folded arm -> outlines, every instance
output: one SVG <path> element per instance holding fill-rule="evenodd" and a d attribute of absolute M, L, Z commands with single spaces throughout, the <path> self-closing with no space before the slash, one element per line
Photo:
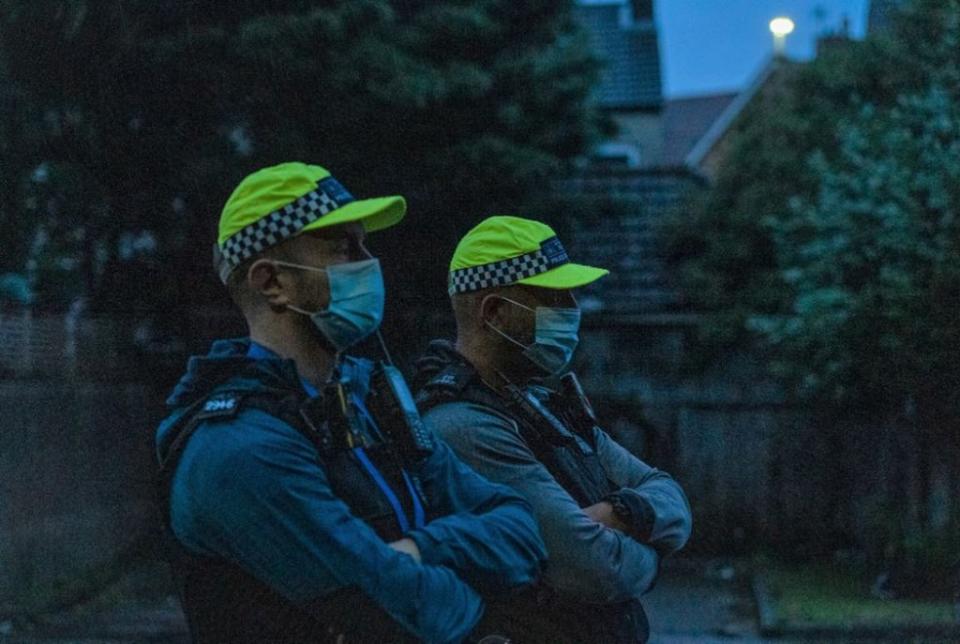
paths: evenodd
<path fill-rule="evenodd" d="M 438 516 L 421 529 L 412 531 L 407 535 L 415 541 L 424 563 L 449 567 L 478 590 L 491 590 L 528 584 L 534 581 L 547 554 L 529 504 L 510 488 L 490 482 L 465 465 L 443 441 L 439 440 L 433 455 L 417 470 L 427 496 L 435 504 L 434 511 Z"/>
<path fill-rule="evenodd" d="M 181 491 L 187 494 L 178 522 L 174 515 L 174 532 L 189 548 L 231 560 L 293 601 L 305 604 L 342 587 L 357 587 L 418 638 L 433 642 L 457 641 L 463 638 L 483 614 L 480 597 L 449 568 L 416 562 L 414 558 L 391 548 L 364 522 L 353 515 L 346 504 L 333 494 L 314 448 L 293 429 L 259 411 L 247 411 L 238 420 L 246 423 L 241 432 L 229 432 L 233 428 L 210 426 L 209 430 L 227 430 L 230 434 L 254 436 L 253 442 L 219 449 L 214 460 L 199 468 L 189 468 L 186 453 L 180 467 L 188 466 Z"/>
<path fill-rule="evenodd" d="M 554 588 L 585 601 L 612 602 L 638 597 L 653 584 L 658 570 L 659 557 L 655 550 L 589 517 L 534 456 L 511 421 L 481 406 L 463 402 L 439 405 L 424 416 L 425 422 L 444 438 L 464 461 L 483 476 L 511 487 L 522 495 L 532 507 L 545 542 L 549 558 L 544 579 Z"/>
<path fill-rule="evenodd" d="M 670 475 L 647 464 L 620 445 L 597 427 L 595 433 L 598 456 L 607 474 L 614 483 L 621 488 L 618 493 L 623 503 L 629 508 L 632 519 L 631 532 L 643 541 L 655 547 L 663 554 L 675 552 L 685 545 L 691 533 L 692 521 L 690 506 L 682 489 Z"/>

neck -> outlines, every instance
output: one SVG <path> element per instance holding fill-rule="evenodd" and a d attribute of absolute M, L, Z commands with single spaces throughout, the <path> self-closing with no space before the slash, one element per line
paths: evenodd
<path fill-rule="evenodd" d="M 302 321 L 290 316 L 284 316 L 279 320 L 273 321 L 269 324 L 256 324 L 250 321 L 250 339 L 273 351 L 283 358 L 293 360 L 300 376 L 318 388 L 322 387 L 329 379 L 336 361 L 336 354 L 317 339 L 315 330 L 304 325 Z"/>
<path fill-rule="evenodd" d="M 458 335 L 454 348 L 473 366 L 484 382 L 497 391 L 506 384 L 505 378 L 511 382 L 520 384 L 512 370 L 488 350 L 488 346 L 473 339 Z"/>

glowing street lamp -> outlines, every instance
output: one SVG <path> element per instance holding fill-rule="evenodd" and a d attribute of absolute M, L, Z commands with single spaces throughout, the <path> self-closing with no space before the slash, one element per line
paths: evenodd
<path fill-rule="evenodd" d="M 794 31 L 795 25 L 793 21 L 787 17 L 777 17 L 769 22 L 769 27 L 774 39 L 774 54 L 779 57 L 785 55 L 786 41 L 786 37 Z"/>

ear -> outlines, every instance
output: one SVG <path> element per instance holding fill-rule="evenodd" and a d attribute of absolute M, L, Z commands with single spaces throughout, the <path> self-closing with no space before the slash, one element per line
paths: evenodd
<path fill-rule="evenodd" d="M 253 263 L 248 270 L 247 279 L 253 291 L 264 297 L 270 306 L 283 308 L 290 303 L 289 282 L 281 277 L 281 273 L 272 261 L 265 259 L 260 259 Z"/>
<path fill-rule="evenodd" d="M 503 326 L 506 312 L 505 307 L 507 303 L 497 293 L 492 293 L 483 297 L 480 302 L 479 309 L 479 318 L 481 326 L 486 322 L 492 323 L 499 328 Z"/>

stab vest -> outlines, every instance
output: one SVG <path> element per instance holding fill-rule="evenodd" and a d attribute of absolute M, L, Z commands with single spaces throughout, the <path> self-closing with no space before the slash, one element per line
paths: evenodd
<path fill-rule="evenodd" d="M 608 479 L 597 454 L 594 427 L 574 423 L 546 389 L 534 387 L 530 393 L 537 398 L 554 422 L 546 422 L 536 410 L 516 397 L 510 398 L 498 394 L 485 384 L 472 366 L 464 362 L 449 362 L 422 386 L 416 398 L 422 413 L 440 404 L 461 401 L 483 406 L 515 423 L 523 440 L 536 458 L 582 509 L 599 502 L 618 487 Z M 515 634 L 518 642 L 590 642 L 623 644 L 648 641 L 649 625 L 641 603 L 635 600 L 607 605 L 589 604 L 560 596 L 541 583 L 537 588 L 504 602 L 491 602 L 488 607 L 489 618 L 493 624 Z"/>
<path fill-rule="evenodd" d="M 305 605 L 295 604 L 230 561 L 191 554 L 176 539 L 169 526 L 171 484 L 178 464 L 191 435 L 206 420 L 228 420 L 244 409 L 258 409 L 298 429 L 318 450 L 319 459 L 335 494 L 349 506 L 353 514 L 370 525 L 385 542 L 396 541 L 404 536 L 392 507 L 351 450 L 336 447 L 327 422 L 311 422 L 303 413 L 306 396 L 303 392 L 278 389 L 254 392 L 235 392 L 223 387 L 192 404 L 165 437 L 161 450 L 159 502 L 169 558 L 173 567 L 193 643 L 280 642 L 411 642 L 416 641 L 384 611 L 356 588 L 346 588 Z M 391 443 L 384 443 L 364 449 L 407 512 L 412 517 L 409 490 L 403 478 L 403 458 Z M 233 426 L 228 430 L 243 431 L 242 427 Z"/>
<path fill-rule="evenodd" d="M 484 406 L 501 415 L 505 415 L 515 422 L 522 438 L 537 459 L 582 508 L 595 504 L 617 488 L 607 477 L 595 451 L 596 444 L 592 427 L 575 427 L 559 411 L 552 407 L 550 410 L 568 431 L 556 431 L 541 419 L 512 400 L 499 395 L 484 384 L 471 366 L 460 363 L 451 363 L 426 383 L 417 396 L 417 402 L 422 412 L 445 402 L 466 401 Z M 545 392 L 535 392 L 535 396 L 544 403 Z"/>

